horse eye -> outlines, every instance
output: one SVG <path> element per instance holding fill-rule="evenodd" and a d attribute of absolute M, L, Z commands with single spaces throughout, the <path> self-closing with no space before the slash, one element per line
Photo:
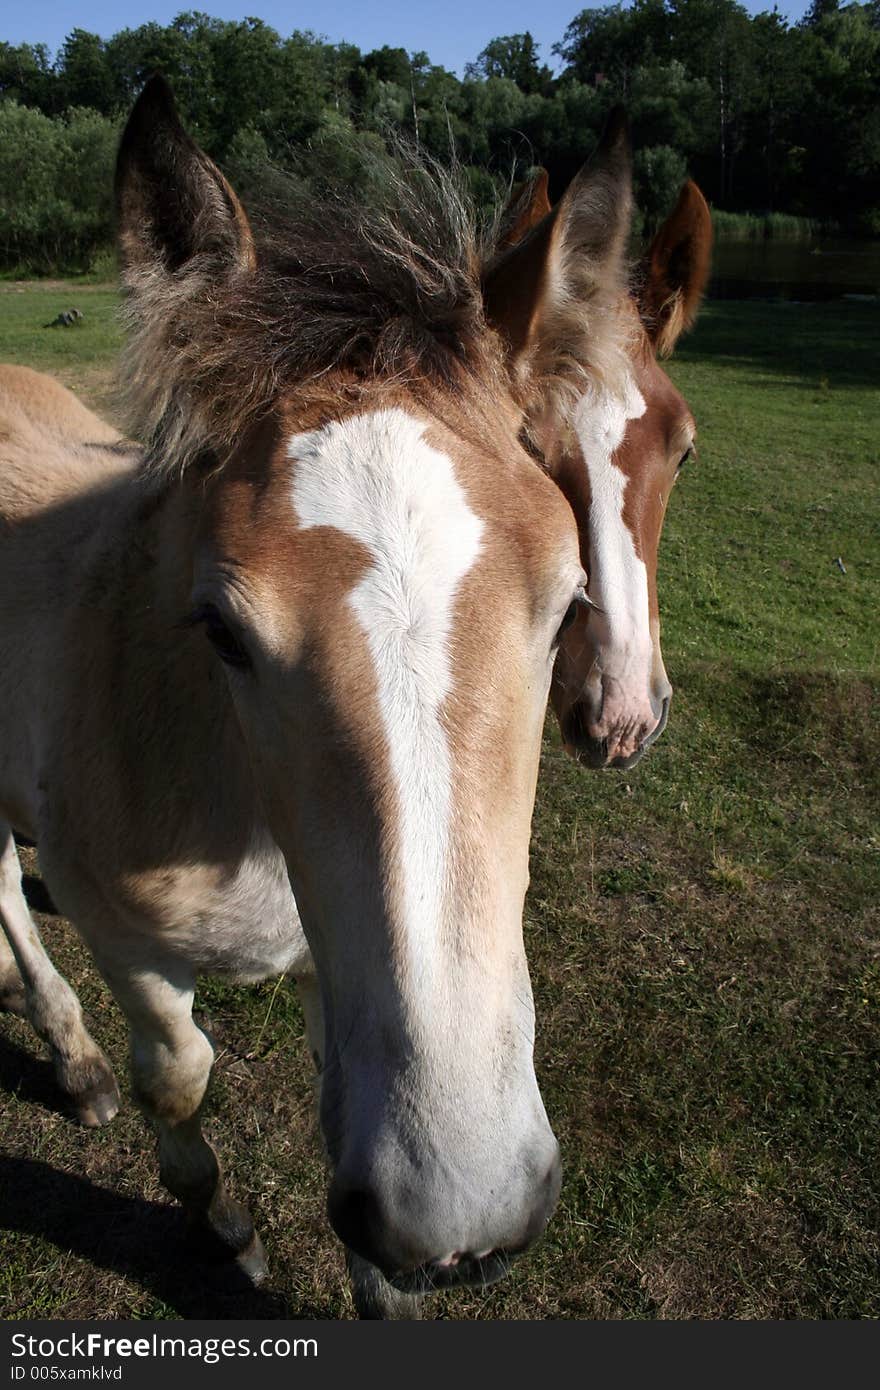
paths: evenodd
<path fill-rule="evenodd" d="M 193 614 L 191 621 L 203 626 L 206 635 L 219 658 L 227 665 L 236 669 L 245 670 L 251 668 L 251 660 L 246 650 L 227 626 L 217 609 L 210 605 L 205 605 Z"/>
<path fill-rule="evenodd" d="M 680 472 L 687 460 L 692 457 L 694 450 L 692 445 L 685 452 L 679 461 L 676 472 Z"/>

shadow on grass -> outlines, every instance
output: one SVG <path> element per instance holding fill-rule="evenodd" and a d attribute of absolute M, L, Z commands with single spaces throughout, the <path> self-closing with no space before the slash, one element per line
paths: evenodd
<path fill-rule="evenodd" d="M 874 305 L 735 302 L 712 302 L 703 309 L 694 331 L 676 347 L 676 361 L 759 368 L 762 372 L 801 378 L 798 384 L 811 389 L 826 381 L 829 387 L 875 387 L 877 382 L 877 361 L 880 350 L 880 318 Z"/>
<path fill-rule="evenodd" d="M 183 1211 L 174 1203 L 163 1204 L 125 1196 L 35 1160 L 0 1155 L 0 1230 L 46 1239 L 60 1250 L 72 1252 L 97 1267 L 115 1272 L 138 1284 L 183 1318 L 309 1319 L 327 1317 L 326 1310 L 313 1307 L 291 1307 L 283 1295 L 273 1290 L 255 1290 L 228 1261 L 206 1256 L 204 1242 L 189 1231 Z M 68 1114 L 50 1062 L 34 1057 L 6 1039 L 0 1038 L 0 1089 L 55 1114 Z"/>
<path fill-rule="evenodd" d="M 880 716 L 880 680 L 876 677 L 836 674 L 831 671 L 783 669 L 760 673 L 728 663 L 689 661 L 679 663 L 679 682 L 688 689 L 690 697 L 720 717 L 726 714 L 732 728 L 756 757 L 768 767 L 795 763 L 807 770 L 817 759 L 838 770 L 847 765 L 858 766 L 868 784 L 876 783 L 880 790 L 880 768 L 876 756 L 877 727 Z"/>
<path fill-rule="evenodd" d="M 0 1090 L 16 1095 L 22 1101 L 36 1104 L 53 1114 L 69 1114 L 58 1086 L 51 1063 L 47 1060 L 34 1057 L 4 1037 L 0 1037 Z"/>
<path fill-rule="evenodd" d="M 26 900 L 31 910 L 46 915 L 60 915 L 45 885 L 39 876 L 27 873 L 23 873 L 22 878 L 22 889 Z M 16 831 L 14 837 L 17 848 L 36 849 L 36 842 L 23 834 Z"/>
<path fill-rule="evenodd" d="M 325 1317 L 327 1311 L 311 1307 L 291 1307 L 282 1294 L 271 1290 L 256 1290 L 225 1262 L 213 1262 L 199 1256 L 180 1208 L 125 1196 L 33 1159 L 0 1157 L 0 1229 L 40 1238 L 101 1268 L 111 1270 L 139 1284 L 184 1318 L 308 1319 Z"/>
<path fill-rule="evenodd" d="M 56 916 L 60 915 L 43 881 L 39 878 L 30 874 L 23 874 L 22 879 L 22 889 L 30 910 L 44 915 Z"/>

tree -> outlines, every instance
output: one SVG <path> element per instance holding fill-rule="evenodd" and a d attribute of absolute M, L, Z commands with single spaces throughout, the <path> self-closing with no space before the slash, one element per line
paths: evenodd
<path fill-rule="evenodd" d="M 384 45 L 381 49 L 373 50 L 362 58 L 362 67 L 379 81 L 395 84 L 403 88 L 408 88 L 410 83 L 412 68 L 410 57 L 404 48 L 394 48 Z"/>
<path fill-rule="evenodd" d="M 0 102 L 0 186 L 5 191 L 0 206 L 0 261 L 7 266 L 17 266 L 29 272 L 87 269 L 96 251 L 110 243 L 112 231 L 112 177 L 119 126 L 92 110 L 70 109 L 64 118 L 50 118 L 39 111 L 8 100 Z"/>
<path fill-rule="evenodd" d="M 802 23 L 791 26 L 775 11 L 750 16 L 739 0 L 634 0 L 585 9 L 576 14 L 555 50 L 566 69 L 554 79 L 529 31 L 492 38 L 460 80 L 422 53 L 387 44 L 363 55 L 351 44 L 330 44 L 307 30 L 284 37 L 258 19 L 230 22 L 187 10 L 167 25 L 149 23 L 123 30 L 106 41 L 80 28 L 69 33 L 54 63 L 44 46 L 0 43 L 0 106 L 9 147 L 0 152 L 4 184 L 2 257 L 50 267 L 52 261 L 86 264 L 95 236 L 109 236 L 108 192 L 114 127 L 151 71 L 168 77 L 186 123 L 210 154 L 228 162 L 244 185 L 276 181 L 280 197 L 334 175 L 357 180 L 361 164 L 397 127 L 443 161 L 454 151 L 481 199 L 537 162 L 547 167 L 556 197 L 589 155 L 613 103 L 625 101 L 633 128 L 638 196 L 648 219 L 654 219 L 685 167 L 722 208 L 807 213 L 880 235 L 880 1 L 815 0 Z"/>
<path fill-rule="evenodd" d="M 747 123 L 746 115 L 753 92 L 755 78 L 749 14 L 737 0 L 669 0 L 671 32 L 676 53 L 692 76 L 703 78 L 715 93 L 715 141 L 716 157 L 714 175 L 704 174 L 705 187 L 723 206 L 735 201 L 735 180 L 738 161 L 744 145 Z"/>
<path fill-rule="evenodd" d="M 12 99 L 23 105 L 38 107 L 48 114 L 57 109 L 57 79 L 51 64 L 48 49 L 44 44 L 14 46 L 5 42 L 0 42 L 0 98 Z"/>
<path fill-rule="evenodd" d="M 876 24 L 877 12 L 866 5 L 850 4 L 841 9 L 830 9 L 802 28 L 803 66 L 810 112 L 809 142 L 805 151 L 805 177 L 812 194 L 845 219 L 874 234 L 880 229 L 880 114 L 876 95 L 880 89 L 880 27 Z"/>
<path fill-rule="evenodd" d="M 801 44 L 799 35 L 790 31 L 784 18 L 775 11 L 757 15 L 752 21 L 750 35 L 752 43 L 755 81 L 747 117 L 748 125 L 744 144 L 750 152 L 751 170 L 743 193 L 751 205 L 776 210 L 785 198 L 794 196 L 793 182 L 801 178 L 803 171 L 798 153 L 803 135 L 798 118 L 804 97 L 803 78 L 800 68 Z"/>
<path fill-rule="evenodd" d="M 492 39 L 478 56 L 475 62 L 466 65 L 466 78 L 504 78 L 514 82 L 521 91 L 527 94 L 548 93 L 553 79 L 549 67 L 538 63 L 538 47 L 531 33 L 526 33 Z"/>
<path fill-rule="evenodd" d="M 124 29 L 108 40 L 105 46 L 105 58 L 112 74 L 115 88 L 125 106 L 130 105 L 150 75 L 159 71 L 173 85 L 179 102 L 188 104 L 186 89 L 194 63 L 198 61 L 191 49 L 192 37 L 177 24 L 164 26 L 151 22 L 134 29 Z"/>
<path fill-rule="evenodd" d="M 671 209 L 688 173 L 686 161 L 679 152 L 667 145 L 657 145 L 637 149 L 634 160 L 634 192 L 636 205 L 643 216 L 643 233 L 647 236 L 653 235 L 661 222 Z"/>
<path fill-rule="evenodd" d="M 801 21 L 802 25 L 807 28 L 813 28 L 820 24 L 827 16 L 835 14 L 839 11 L 839 0 L 812 0 L 812 4 Z"/>
<path fill-rule="evenodd" d="M 567 61 L 569 74 L 589 85 L 610 84 L 615 99 L 627 101 L 633 72 L 641 65 L 670 56 L 670 17 L 665 0 L 633 0 L 632 7 L 625 9 L 620 3 L 580 12 L 569 25 L 563 40 L 553 51 Z"/>
<path fill-rule="evenodd" d="M 76 27 L 65 39 L 59 54 L 57 65 L 62 105 L 87 107 L 105 114 L 113 112 L 120 103 L 120 95 L 114 83 L 112 71 L 107 61 L 104 41 L 97 35 Z"/>
<path fill-rule="evenodd" d="M 217 153 L 226 152 L 237 131 L 249 125 L 257 129 L 271 129 L 275 116 L 283 102 L 281 41 L 278 33 L 259 19 L 248 18 L 240 22 L 223 24 L 212 37 L 213 97 L 212 127 Z"/>

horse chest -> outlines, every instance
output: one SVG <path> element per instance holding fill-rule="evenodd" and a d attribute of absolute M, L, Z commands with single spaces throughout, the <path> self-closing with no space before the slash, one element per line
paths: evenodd
<path fill-rule="evenodd" d="M 286 971 L 295 975 L 311 973 L 310 955 L 281 853 L 263 850 L 257 855 L 243 859 L 236 871 L 194 908 L 182 914 L 174 930 L 177 945 L 183 948 L 191 962 L 202 972 L 227 974 L 240 981 L 257 981 Z"/>
<path fill-rule="evenodd" d="M 107 866 L 78 853 L 69 835 L 63 839 L 49 833 L 40 843 L 48 882 L 61 911 L 86 927 L 82 933 L 93 940 L 96 926 L 112 937 L 121 931 L 135 954 L 152 960 L 168 956 L 183 961 L 196 974 L 221 974 L 243 982 L 252 982 L 286 972 L 298 977 L 312 973 L 311 959 L 281 852 L 263 836 L 231 866 L 203 849 L 200 856 L 193 845 L 187 864 L 132 868 L 131 863 Z M 107 902 L 114 903 L 114 921 L 107 920 Z"/>

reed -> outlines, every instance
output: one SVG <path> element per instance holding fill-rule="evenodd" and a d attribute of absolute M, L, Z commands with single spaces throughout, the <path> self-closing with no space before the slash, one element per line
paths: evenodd
<path fill-rule="evenodd" d="M 825 232 L 832 230 L 829 224 L 817 219 L 776 212 L 761 213 L 743 212 L 730 212 L 718 209 L 712 209 L 713 228 L 717 241 L 738 242 L 765 240 L 792 241 L 808 241 Z"/>

